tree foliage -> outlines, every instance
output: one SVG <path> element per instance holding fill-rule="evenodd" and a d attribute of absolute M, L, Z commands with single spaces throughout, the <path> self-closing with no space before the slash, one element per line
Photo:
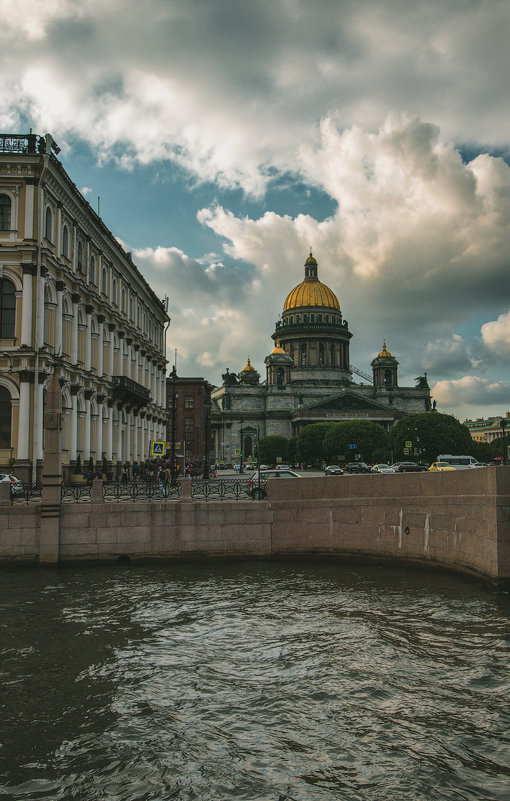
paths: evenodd
<path fill-rule="evenodd" d="M 324 447 L 325 455 L 329 458 L 337 458 L 342 456 L 351 461 L 356 454 L 361 455 L 362 459 L 368 462 L 372 462 L 376 454 L 386 453 L 388 446 L 388 434 L 382 426 L 370 421 L 346 421 L 332 425 L 324 441 Z M 355 449 L 348 447 L 352 445 L 356 445 Z"/>
<path fill-rule="evenodd" d="M 260 459 L 261 463 L 271 465 L 276 462 L 277 457 L 282 457 L 283 461 L 287 459 L 287 445 L 288 441 L 285 437 L 277 435 L 271 435 L 260 439 L 259 448 L 260 446 Z"/>
<path fill-rule="evenodd" d="M 473 455 L 476 450 L 476 445 L 470 435 L 468 428 L 453 416 L 432 412 L 427 412 L 407 416 L 398 422 L 392 429 L 390 433 L 390 443 L 393 449 L 395 458 L 400 458 L 405 455 L 404 450 L 406 440 L 412 442 L 412 450 L 408 458 L 415 457 L 423 461 L 431 463 L 442 453 Z"/>
<path fill-rule="evenodd" d="M 300 461 L 313 464 L 320 462 L 325 455 L 324 450 L 324 440 L 334 423 L 315 423 L 307 426 L 301 431 L 297 438 L 297 453 Z"/>

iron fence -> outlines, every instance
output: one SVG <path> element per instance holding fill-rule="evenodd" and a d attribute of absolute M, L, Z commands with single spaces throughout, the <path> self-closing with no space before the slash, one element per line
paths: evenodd
<path fill-rule="evenodd" d="M 61 502 L 84 501 L 91 501 L 91 495 L 92 485 L 88 483 L 81 483 L 77 484 L 61 484 Z"/>
<path fill-rule="evenodd" d="M 113 482 L 103 483 L 103 499 L 106 501 L 142 501 L 178 499 L 181 495 L 181 488 L 180 483 L 173 486 L 169 483 L 160 483 L 157 481 L 132 481 L 127 483 L 117 482 Z"/>
<path fill-rule="evenodd" d="M 42 500 L 42 485 L 34 483 L 21 483 L 23 484 L 11 485 L 10 492 L 11 502 L 29 503 L 31 501 L 38 501 Z"/>
<path fill-rule="evenodd" d="M 191 483 L 191 497 L 195 499 L 214 500 L 248 500 L 249 496 L 247 492 L 247 480 L 233 479 L 215 479 L 209 480 L 193 479 Z"/>

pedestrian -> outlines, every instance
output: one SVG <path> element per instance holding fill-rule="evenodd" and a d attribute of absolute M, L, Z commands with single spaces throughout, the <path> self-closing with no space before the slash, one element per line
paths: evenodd
<path fill-rule="evenodd" d="M 121 473 L 121 483 L 125 486 L 128 482 L 128 469 L 126 465 L 123 465 Z"/>
<path fill-rule="evenodd" d="M 160 492 L 160 497 L 167 497 L 167 474 L 163 466 L 161 466 L 158 473 L 159 488 Z"/>

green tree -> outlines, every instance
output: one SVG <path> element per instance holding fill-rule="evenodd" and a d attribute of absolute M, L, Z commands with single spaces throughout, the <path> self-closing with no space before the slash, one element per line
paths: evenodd
<path fill-rule="evenodd" d="M 297 438 L 297 453 L 300 461 L 313 464 L 317 464 L 327 455 L 324 450 L 324 441 L 331 428 L 335 424 L 329 423 L 315 423 L 307 426 L 301 431 Z"/>
<path fill-rule="evenodd" d="M 342 456 L 351 461 L 355 454 L 359 453 L 364 461 L 371 462 L 376 458 L 380 458 L 381 453 L 386 453 L 388 448 L 388 434 L 381 425 L 368 421 L 347 421 L 333 424 L 324 441 L 324 448 L 327 455 L 335 458 Z M 353 444 L 357 445 L 356 450 L 348 447 Z"/>
<path fill-rule="evenodd" d="M 453 416 L 444 414 L 427 412 L 419 414 L 409 415 L 398 422 L 392 429 L 390 433 L 390 443 L 393 449 L 395 458 L 401 458 L 404 454 L 405 441 L 412 441 L 412 450 L 408 457 L 414 457 L 430 463 L 434 461 L 440 453 L 473 455 L 476 450 L 476 445 L 470 435 L 468 428 Z"/>
<path fill-rule="evenodd" d="M 261 463 L 271 465 L 276 462 L 277 457 L 282 457 L 283 461 L 287 459 L 287 445 L 288 441 L 285 437 L 277 435 L 272 435 L 260 439 L 259 448 L 260 446 L 260 459 Z"/>
<path fill-rule="evenodd" d="M 297 437 L 291 437 L 287 442 L 287 449 L 286 458 L 290 463 L 294 463 L 298 460 L 297 451 Z"/>

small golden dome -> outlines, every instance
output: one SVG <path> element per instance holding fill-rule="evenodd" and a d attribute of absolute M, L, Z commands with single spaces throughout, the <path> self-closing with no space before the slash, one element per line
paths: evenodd
<path fill-rule="evenodd" d="M 391 353 L 386 349 L 386 343 L 384 340 L 383 344 L 383 348 L 381 352 L 378 355 L 379 358 L 390 357 L 388 358 L 393 358 Z"/>
<path fill-rule="evenodd" d="M 338 299 L 333 291 L 319 280 L 317 274 L 317 262 L 310 251 L 310 255 L 305 262 L 305 279 L 289 293 L 285 301 L 283 309 L 284 312 L 293 309 L 305 307 L 312 307 L 329 308 L 340 312 L 340 305 Z"/>
<path fill-rule="evenodd" d="M 255 373 L 255 369 L 251 364 L 250 359 L 249 357 L 246 365 L 243 369 L 242 372 L 250 371 L 254 371 Z"/>
<path fill-rule="evenodd" d="M 271 352 L 271 354 L 281 354 L 286 355 L 284 349 L 282 348 L 279 340 L 277 340 L 275 346 Z"/>

